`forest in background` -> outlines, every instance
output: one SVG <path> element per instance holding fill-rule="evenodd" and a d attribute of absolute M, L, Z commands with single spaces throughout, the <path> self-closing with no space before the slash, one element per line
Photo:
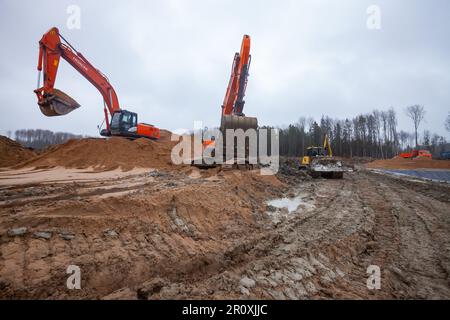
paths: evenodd
<path fill-rule="evenodd" d="M 279 128 L 279 153 L 283 156 L 302 157 L 308 146 L 322 146 L 325 134 L 328 134 L 334 155 L 348 157 L 390 158 L 403 151 L 408 151 L 415 148 L 415 134 L 398 129 L 397 115 L 394 108 L 382 111 L 376 110 L 369 113 L 359 114 L 353 118 L 335 119 L 325 115 L 318 122 L 312 118 L 300 117 L 297 122 L 284 127 Z M 14 139 L 26 147 L 39 150 L 51 145 L 64 143 L 70 139 L 78 139 L 88 137 L 64 132 L 53 132 L 49 130 L 35 129 L 22 129 L 14 131 Z M 450 148 L 445 138 L 428 130 L 422 130 L 420 135 L 419 148 L 429 150 L 435 158 L 443 151 Z M 450 131 L 450 124 L 446 124 L 446 128 Z M 446 121 L 450 123 L 450 113 Z M 13 132 L 8 132 L 10 138 Z"/>
<path fill-rule="evenodd" d="M 35 129 L 21 129 L 14 132 L 14 140 L 26 147 L 39 150 L 44 148 L 50 145 L 59 144 L 63 143 L 71 139 L 78 139 L 86 137 L 82 135 L 77 135 L 69 133 L 63 132 L 53 132 L 49 130 Z M 8 132 L 8 135 L 11 136 L 11 132 Z"/>
<path fill-rule="evenodd" d="M 325 134 L 328 134 L 334 155 L 346 157 L 356 157 L 390 158 L 401 152 L 415 148 L 415 134 L 399 130 L 396 112 L 392 107 L 385 111 L 375 110 L 369 113 L 361 114 L 349 119 L 334 119 L 324 115 L 318 123 L 312 118 L 300 117 L 297 122 L 286 127 L 280 128 L 280 155 L 297 157 L 303 156 L 308 146 L 322 146 Z M 420 135 L 419 148 L 428 150 L 436 156 L 444 149 L 447 142 L 445 138 L 428 130 L 423 130 Z"/>

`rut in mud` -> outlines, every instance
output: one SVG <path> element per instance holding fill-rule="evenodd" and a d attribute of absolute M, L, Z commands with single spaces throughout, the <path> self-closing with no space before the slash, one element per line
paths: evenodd
<path fill-rule="evenodd" d="M 266 232 L 244 240 L 239 248 L 229 253 L 232 258 L 221 273 L 208 275 L 198 282 L 194 279 L 170 285 L 151 298 L 256 298 L 279 299 L 338 298 L 388 299 L 397 298 L 450 298 L 449 276 L 450 260 L 450 242 L 447 235 L 450 229 L 449 200 L 441 201 L 422 195 L 414 184 L 402 187 L 396 181 L 368 173 L 348 174 L 343 181 L 322 180 L 300 184 L 298 190 L 304 200 L 313 204 L 290 214 L 286 220 L 272 227 Z M 381 290 L 371 290 L 367 289 L 367 267 L 375 264 L 381 268 Z"/>
<path fill-rule="evenodd" d="M 257 170 L 249 172 L 212 170 L 202 171 L 194 170 L 187 172 L 154 171 L 123 178 L 85 182 L 16 186 L 0 190 L 0 194 L 9 199 L 0 203 L 2 229 L 0 258 L 2 297 L 39 298 L 173 299 L 177 298 L 212 299 L 233 298 L 303 299 L 322 298 L 449 298 L 450 240 L 450 213 L 449 186 L 430 182 L 416 183 L 363 171 L 346 174 L 343 180 L 310 180 L 300 176 L 295 180 L 288 176 L 289 186 L 273 176 L 261 177 Z M 67 264 L 78 264 L 82 271 L 82 290 L 70 291 L 65 288 Z M 378 265 L 381 271 L 381 290 L 367 289 L 368 265 Z M 269 199 L 285 198 L 294 199 L 296 209 L 277 208 L 267 203 Z M 6 231 L 18 227 L 28 227 L 25 235 L 12 237 Z M 49 240 L 36 236 L 36 231 L 48 231 L 53 234 Z M 75 236 L 69 240 L 62 238 L 67 234 Z M 33 197 L 24 199 L 23 192 Z"/>

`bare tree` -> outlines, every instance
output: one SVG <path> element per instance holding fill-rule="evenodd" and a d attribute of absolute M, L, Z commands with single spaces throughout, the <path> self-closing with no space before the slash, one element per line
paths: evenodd
<path fill-rule="evenodd" d="M 445 123 L 445 127 L 448 132 L 450 132 L 450 112 L 449 112 L 446 118 Z"/>
<path fill-rule="evenodd" d="M 399 134 L 400 144 L 401 142 L 401 148 L 403 148 L 403 149 L 407 146 L 409 135 L 409 133 L 402 130 L 401 130 Z"/>
<path fill-rule="evenodd" d="M 65 142 L 70 139 L 79 139 L 84 137 L 80 135 L 76 135 L 68 133 L 60 132 L 53 132 L 48 130 L 34 129 L 22 129 L 15 131 L 15 140 L 25 146 L 36 149 L 40 149 L 44 148 L 49 145 L 60 144 Z"/>
<path fill-rule="evenodd" d="M 418 146 L 418 128 L 420 124 L 424 118 L 425 114 L 425 111 L 424 106 L 420 105 L 413 105 L 406 108 L 406 115 L 413 120 L 415 132 L 415 141 L 416 149 Z"/>
<path fill-rule="evenodd" d="M 428 130 L 424 130 L 423 137 L 423 143 L 421 143 L 425 146 L 430 146 L 431 140 L 431 132 Z"/>
<path fill-rule="evenodd" d="M 396 113 L 392 106 L 388 111 L 388 121 L 389 135 L 391 143 L 390 142 L 391 148 L 391 155 L 389 156 L 393 156 L 395 153 L 396 155 L 398 145 L 397 128 L 397 122 Z"/>

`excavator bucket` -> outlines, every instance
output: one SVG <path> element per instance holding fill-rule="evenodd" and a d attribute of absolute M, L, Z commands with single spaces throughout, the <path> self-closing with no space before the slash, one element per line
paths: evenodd
<path fill-rule="evenodd" d="M 38 103 L 41 111 L 45 115 L 50 117 L 53 116 L 59 116 L 67 114 L 81 106 L 72 98 L 63 92 L 57 89 L 53 89 L 53 93 L 46 93 L 42 101 Z"/>
<path fill-rule="evenodd" d="M 221 130 L 223 131 L 227 129 L 241 129 L 245 131 L 248 129 L 254 129 L 256 130 L 258 126 L 257 119 L 258 118 L 252 117 L 241 116 L 229 115 L 223 115 L 222 117 L 221 126 Z"/>
<path fill-rule="evenodd" d="M 234 151 L 227 151 L 226 130 L 231 129 L 236 130 L 241 129 L 245 132 L 249 129 L 257 130 L 258 126 L 257 118 L 253 117 L 240 116 L 234 115 L 223 115 L 221 121 L 221 127 L 220 129 L 223 135 L 223 149 L 224 161 L 228 161 L 232 159 L 236 161 L 243 161 L 250 167 L 251 167 L 249 163 L 250 158 L 250 141 L 246 142 L 243 150 L 239 149 L 237 145 L 234 145 Z"/>

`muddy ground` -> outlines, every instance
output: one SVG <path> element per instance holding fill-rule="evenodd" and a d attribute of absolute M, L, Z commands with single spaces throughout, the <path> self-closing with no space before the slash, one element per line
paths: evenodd
<path fill-rule="evenodd" d="M 98 172 L 66 173 L 66 179 L 51 180 L 53 169 L 39 169 L 41 173 L 9 171 L 0 172 L 0 298 L 39 299 L 204 299 L 242 298 L 293 299 L 340 298 L 384 299 L 427 298 L 437 299 L 450 298 L 450 187 L 446 184 L 413 181 L 374 173 L 363 169 L 346 174 L 343 180 L 312 180 L 297 171 L 295 176 L 260 176 L 259 170 L 247 171 L 213 169 L 202 171 L 191 168 L 176 171 L 154 170 L 132 171 L 119 175 L 110 175 Z M 70 264 L 79 266 L 81 271 L 81 290 L 68 290 L 66 269 Z M 381 289 L 372 291 L 367 288 L 367 267 L 375 264 L 381 269 Z M 48 178 L 43 183 L 26 177 L 42 174 Z"/>

